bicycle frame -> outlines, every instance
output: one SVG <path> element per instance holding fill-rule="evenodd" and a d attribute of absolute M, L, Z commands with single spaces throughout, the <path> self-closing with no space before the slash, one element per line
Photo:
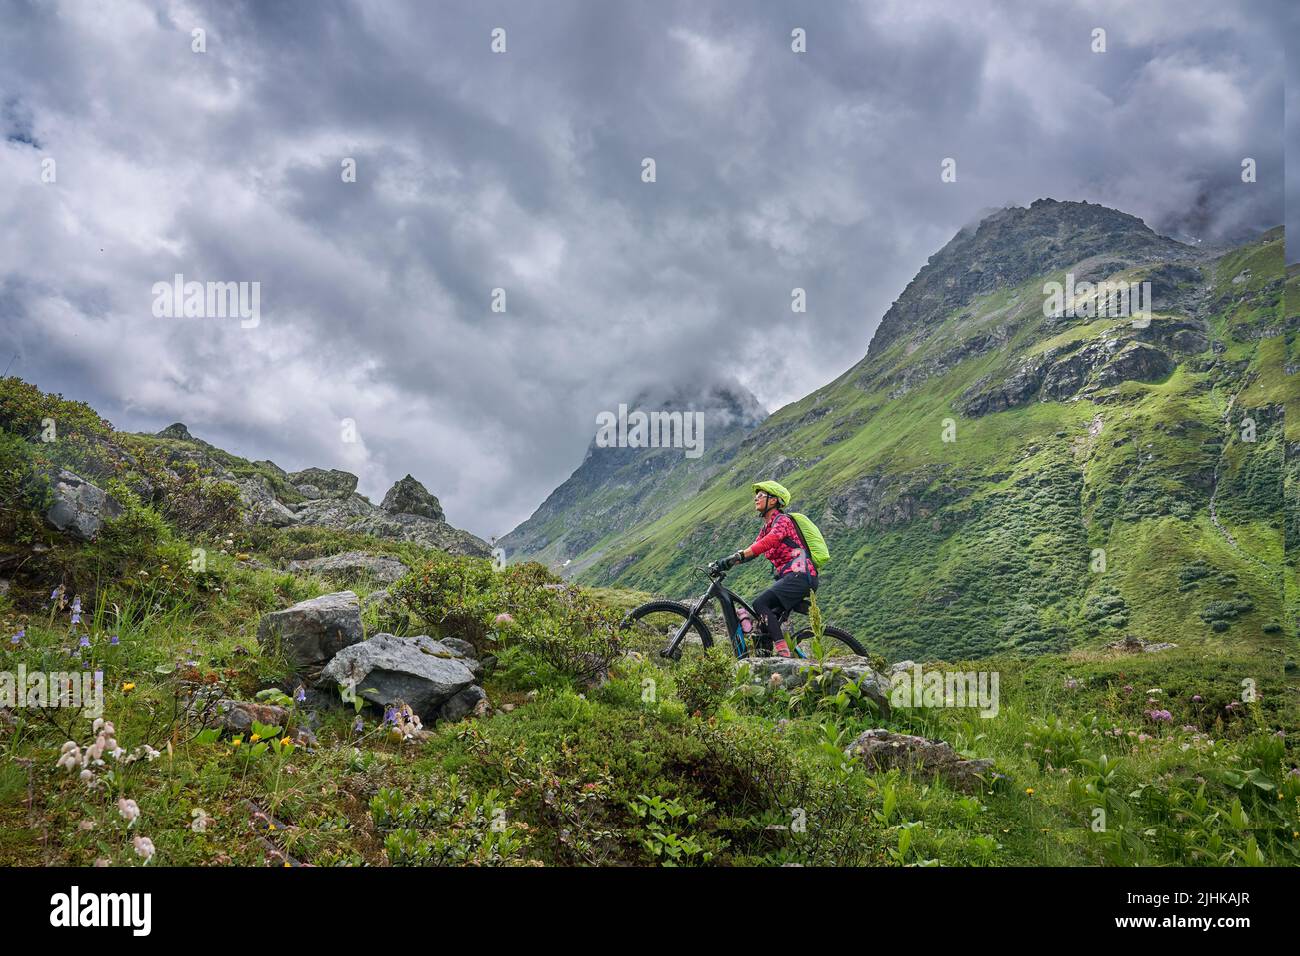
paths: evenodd
<path fill-rule="evenodd" d="M 729 638 L 734 652 L 738 659 L 746 657 L 749 649 L 742 630 L 737 605 L 744 608 L 754 622 L 756 636 L 767 625 L 761 621 L 751 605 L 740 596 L 723 584 L 725 573 L 709 573 L 711 581 L 708 590 L 690 605 L 692 611 L 661 652 L 661 656 L 677 659 L 680 654 L 680 648 L 687 632 L 698 618 L 701 611 L 710 600 L 717 599 L 720 603 Z M 803 655 L 798 649 L 794 648 L 796 654 Z"/>

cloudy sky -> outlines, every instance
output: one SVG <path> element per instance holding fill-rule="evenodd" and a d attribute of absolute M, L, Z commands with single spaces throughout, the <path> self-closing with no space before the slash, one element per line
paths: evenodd
<path fill-rule="evenodd" d="M 770 411 L 828 381 L 860 359 L 882 314 L 926 259 L 981 210 L 1048 197 L 1114 205 L 1181 239 L 1238 240 L 1282 221 L 1284 65 L 1280 2 L 921 2 L 656 1 L 226 2 L 0 0 L 0 363 L 45 389 L 90 402 L 120 428 L 151 431 L 180 419 L 197 435 L 245 456 L 352 470 L 373 500 L 409 470 L 440 497 L 452 522 L 486 537 L 512 529 L 580 462 L 597 415 L 651 386 L 739 379 Z M 235 319 L 155 317 L 153 285 L 178 273 L 193 281 L 260 282 L 260 325 L 246 329 Z M 1240 183 L 1241 158 L 1257 159 L 1258 183 Z M 807 290 L 808 314 L 791 314 L 792 288 Z M 957 182 L 941 183 L 940 164 L 956 159 Z M 791 51 L 793 29 L 806 30 L 807 53 Z M 356 421 L 358 442 L 342 441 L 342 419 Z M 641 181 L 645 157 L 656 160 L 656 182 Z M 505 289 L 506 312 L 492 311 L 493 288 Z M 493 29 L 505 29 L 505 53 L 492 52 Z M 1092 52 L 1094 29 L 1105 29 L 1106 53 Z M 342 181 L 346 158 L 356 160 L 356 182 Z"/>

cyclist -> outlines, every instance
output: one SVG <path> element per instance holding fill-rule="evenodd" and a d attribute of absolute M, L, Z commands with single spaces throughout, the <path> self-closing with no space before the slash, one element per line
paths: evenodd
<path fill-rule="evenodd" d="M 782 633 L 782 617 L 818 587 L 817 569 L 805 549 L 795 521 L 782 510 L 789 504 L 790 494 L 785 487 L 774 481 L 761 481 L 753 485 L 755 510 L 765 521 L 753 545 L 712 563 L 711 569 L 725 570 L 759 555 L 765 556 L 773 565 L 775 583 L 760 594 L 753 602 L 754 611 L 766 625 L 766 650 L 784 657 L 792 656 Z"/>

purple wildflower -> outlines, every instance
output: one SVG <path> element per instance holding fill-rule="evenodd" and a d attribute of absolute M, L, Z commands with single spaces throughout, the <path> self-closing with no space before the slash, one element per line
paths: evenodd
<path fill-rule="evenodd" d="M 362 717 L 358 716 L 354 723 L 354 732 L 359 734 L 364 731 L 364 722 Z"/>
<path fill-rule="evenodd" d="M 21 629 L 11 637 L 11 644 L 18 645 L 25 636 L 25 629 Z"/>
<path fill-rule="evenodd" d="M 1156 722 L 1171 722 L 1173 718 L 1171 713 L 1167 710 L 1153 710 L 1145 711 L 1147 717 Z"/>
<path fill-rule="evenodd" d="M 305 689 L 303 685 L 299 685 L 296 691 L 294 699 L 298 703 L 304 703 L 306 699 Z"/>
<path fill-rule="evenodd" d="M 1192 696 L 1191 700 L 1196 703 L 1200 703 L 1204 700 L 1201 695 L 1197 694 Z"/>
<path fill-rule="evenodd" d="M 91 644 L 89 637 L 84 634 L 80 639 L 79 643 L 79 647 L 84 648 L 89 648 Z"/>
<path fill-rule="evenodd" d="M 397 712 L 395 708 L 390 706 L 386 710 L 383 719 L 385 723 L 396 724 L 397 718 Z"/>
<path fill-rule="evenodd" d="M 112 635 L 109 642 L 111 646 L 118 646 L 120 642 L 118 635 Z"/>

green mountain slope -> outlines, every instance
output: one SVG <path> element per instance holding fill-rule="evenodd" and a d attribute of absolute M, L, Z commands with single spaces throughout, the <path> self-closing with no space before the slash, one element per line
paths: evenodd
<path fill-rule="evenodd" d="M 884 318 L 866 357 L 839 379 L 776 413 L 744 439 L 734 457 L 704 487 L 658 519 L 625 528 L 580 579 L 680 595 L 700 588 L 694 567 L 751 539 L 757 527 L 748 507 L 750 481 L 772 476 L 787 484 L 828 536 L 835 558 L 818 595 L 826 613 L 893 657 L 961 658 L 1005 651 L 1042 652 L 1136 635 L 1148 640 L 1239 642 L 1281 650 L 1296 634 L 1295 601 L 1286 596 L 1284 510 L 1295 528 L 1295 417 L 1284 413 L 1295 398 L 1293 322 L 1284 320 L 1282 230 L 1228 252 L 1195 249 L 1158 236 L 1135 218 L 1097 205 L 1044 201 L 1001 211 L 959 234 L 925 266 Z M 1149 281 L 1155 312 L 1146 328 L 1128 318 L 1045 313 L 1044 282 L 1068 280 Z M 755 565 L 733 580 L 746 588 L 760 588 L 766 572 Z"/>
<path fill-rule="evenodd" d="M 734 457 L 744 437 L 767 416 L 753 395 L 736 383 L 697 390 L 677 390 L 675 395 L 655 401 L 642 397 L 630 403 L 630 408 L 698 414 L 703 424 L 703 454 L 689 458 L 682 448 L 598 447 L 594 438 L 580 467 L 550 495 L 529 519 L 498 541 L 511 560 L 537 560 L 573 575 L 600 559 L 604 543 L 617 538 L 625 528 L 657 519 L 704 486 Z"/>

